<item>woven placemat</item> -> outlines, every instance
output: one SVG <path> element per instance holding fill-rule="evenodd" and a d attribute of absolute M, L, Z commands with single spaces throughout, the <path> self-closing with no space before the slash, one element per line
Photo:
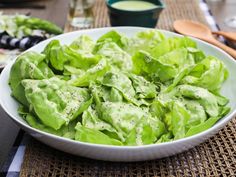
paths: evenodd
<path fill-rule="evenodd" d="M 164 2 L 166 6 L 165 10 L 161 13 L 160 18 L 156 27 L 162 29 L 173 31 L 173 21 L 174 21 L 178 19 L 189 19 L 199 21 L 205 24 L 206 25 L 208 25 L 204 16 L 204 15 L 200 9 L 198 0 L 165 0 Z M 93 10 L 95 19 L 94 22 L 93 26 L 90 28 L 95 28 L 106 27 L 110 26 L 110 24 L 109 19 L 107 13 L 107 9 L 104 0 L 96 0 L 96 3 Z M 69 23 L 69 21 L 66 22 L 64 31 L 67 32 L 78 30 L 77 28 L 73 28 Z"/>
<path fill-rule="evenodd" d="M 153 161 L 130 163 L 116 163 L 93 160 L 75 156 L 56 150 L 32 139 L 26 149 L 23 164 L 22 164 L 20 176 L 103 176 L 101 177 L 110 176 L 114 177 L 117 176 L 180 176 L 178 177 L 187 176 L 236 176 L 236 119 L 233 119 L 218 134 L 204 143 L 188 151 L 174 156 Z M 157 27 L 163 29 L 172 30 L 172 24 L 175 19 L 190 19 L 199 21 L 206 24 L 205 18 L 199 8 L 197 0 L 166 0 L 165 2 L 167 7 L 162 13 Z M 97 0 L 94 10 L 95 16 L 95 22 L 94 27 L 100 27 L 109 26 L 109 22 L 105 5 L 104 0 Z M 64 31 L 69 31 L 74 30 L 67 23 Z"/>

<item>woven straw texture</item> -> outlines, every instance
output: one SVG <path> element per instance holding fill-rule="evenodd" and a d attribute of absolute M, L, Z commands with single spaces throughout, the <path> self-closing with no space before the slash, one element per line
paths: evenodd
<path fill-rule="evenodd" d="M 35 140 L 31 140 L 30 144 L 26 148 L 23 165 L 22 163 L 20 176 L 92 176 L 100 176 L 104 177 L 109 176 L 113 177 L 120 176 L 180 176 L 178 177 L 187 176 L 215 176 L 236 176 L 236 119 L 233 119 L 230 123 L 215 136 L 204 143 L 186 152 L 170 157 L 153 161 L 130 163 L 116 163 L 99 161 L 73 156 L 49 147 Z M 163 29 L 172 30 L 172 24 L 175 19 L 190 19 L 199 21 L 206 24 L 206 22 L 198 6 L 198 2 L 191 0 L 166 0 L 165 2 L 167 7 L 162 13 L 157 27 Z M 100 27 L 109 26 L 109 20 L 107 16 L 106 8 L 103 0 L 97 0 L 94 10 L 95 17 L 95 22 L 94 27 Z M 64 31 L 69 31 L 74 30 L 67 23 Z"/>
<path fill-rule="evenodd" d="M 165 10 L 161 13 L 160 18 L 159 22 L 158 20 L 157 28 L 173 31 L 173 21 L 177 20 L 178 19 L 189 19 L 199 21 L 207 25 L 208 25 L 206 21 L 204 16 L 199 7 L 198 0 L 165 0 L 164 2 L 166 6 Z M 93 10 L 95 19 L 92 28 L 97 28 L 110 26 L 109 19 L 107 13 L 107 9 L 104 0 L 96 0 L 96 3 Z M 79 29 L 74 28 L 70 26 L 69 22 L 67 22 L 65 26 L 65 32 L 74 31 Z"/>

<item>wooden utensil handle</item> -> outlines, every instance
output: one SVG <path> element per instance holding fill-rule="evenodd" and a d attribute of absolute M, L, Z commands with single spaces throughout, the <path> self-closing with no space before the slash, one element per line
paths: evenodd
<path fill-rule="evenodd" d="M 216 31 L 211 33 L 219 35 L 221 35 L 228 39 L 233 40 L 231 41 L 236 41 L 236 32 L 228 32 L 220 31 Z"/>
<path fill-rule="evenodd" d="M 218 47 L 222 49 L 230 55 L 236 60 L 236 50 L 234 50 L 234 49 L 229 47 L 213 38 L 211 39 L 209 39 L 206 41 L 212 44 L 217 46 Z"/>

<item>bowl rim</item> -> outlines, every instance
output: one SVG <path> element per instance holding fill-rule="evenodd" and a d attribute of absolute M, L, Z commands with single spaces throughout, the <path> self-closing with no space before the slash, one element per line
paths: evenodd
<path fill-rule="evenodd" d="M 19 120 L 14 116 L 12 114 L 4 105 L 3 101 L 0 97 L 0 105 L 3 109 L 9 116 L 12 120 L 26 129 L 38 134 L 69 143 L 93 147 L 109 149 L 126 150 L 133 150 L 144 149 L 164 147 L 166 146 L 173 145 L 190 141 L 202 137 L 206 137 L 206 135 L 210 134 L 215 129 L 219 128 L 224 124 L 225 124 L 231 120 L 235 115 L 236 117 L 236 109 L 233 110 L 233 111 L 222 118 L 221 119 L 219 119 L 223 121 L 219 124 L 218 121 L 210 128 L 206 130 L 195 135 L 179 139 L 168 142 L 164 142 L 159 144 L 152 144 L 137 146 L 121 146 L 101 144 L 97 144 L 73 140 L 63 137 L 48 133 L 32 127 L 25 122 L 23 122 Z M 30 50 L 34 50 L 39 45 L 46 45 L 49 41 L 70 35 L 74 34 L 81 35 L 81 33 L 92 32 L 102 31 L 107 30 L 117 30 L 121 29 L 125 30 L 126 29 L 131 30 L 129 29 L 138 30 L 147 30 L 154 29 L 164 33 L 165 34 L 169 34 L 174 36 L 183 37 L 183 35 L 173 32 L 166 30 L 157 29 L 153 28 L 128 26 L 124 27 L 108 27 L 88 29 L 66 33 L 45 40 L 41 42 L 20 54 L 21 55 L 26 52 Z M 234 60 L 231 56 L 221 49 L 213 45 L 199 39 L 192 37 L 188 37 L 199 43 L 202 43 L 209 46 L 215 50 L 217 50 L 224 54 L 226 56 L 227 60 L 233 60 L 231 61 L 235 63 L 236 66 L 236 60 Z M 4 77 L 3 76 L 7 77 L 8 80 L 9 78 L 10 70 L 15 61 L 18 56 L 15 59 L 9 62 L 0 75 L 0 82 L 2 81 Z"/>
<path fill-rule="evenodd" d="M 156 7 L 150 8 L 152 9 L 142 10 L 128 10 L 120 9 L 112 7 L 112 4 L 114 3 L 109 3 L 110 0 L 105 0 L 106 5 L 110 11 L 118 13 L 122 13 L 130 15 L 140 14 L 153 13 L 157 11 L 158 10 L 163 11 L 161 10 L 165 9 L 166 6 L 164 2 L 160 0 L 156 0 L 161 4 Z M 119 0 L 122 1 L 126 1 L 124 0 Z M 148 2 L 150 1 L 144 0 Z"/>

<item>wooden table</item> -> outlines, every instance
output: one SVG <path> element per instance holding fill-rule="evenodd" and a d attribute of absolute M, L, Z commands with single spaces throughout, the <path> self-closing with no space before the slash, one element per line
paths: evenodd
<path fill-rule="evenodd" d="M 30 14 L 34 16 L 46 19 L 51 21 L 63 28 L 66 21 L 68 9 L 68 0 L 41 0 L 34 3 L 45 5 L 46 9 L 0 9 L 2 11 L 5 13 L 12 14 L 16 13 L 23 14 Z M 6 115 L 0 107 L 0 168 L 9 151 L 13 144 L 19 130 L 19 129 Z M 236 31 L 236 29 L 228 28 L 224 23 L 225 16 L 236 15 L 236 0 L 207 0 L 210 8 L 216 20 L 219 25 L 223 30 L 227 30 Z"/>

